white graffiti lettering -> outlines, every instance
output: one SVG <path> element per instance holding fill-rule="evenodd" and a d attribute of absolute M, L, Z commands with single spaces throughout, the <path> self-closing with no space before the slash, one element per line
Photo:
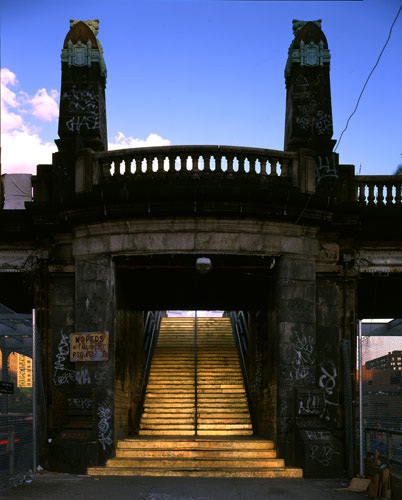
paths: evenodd
<path fill-rule="evenodd" d="M 298 414 L 316 414 L 319 412 L 320 408 L 320 396 L 316 394 L 311 394 L 309 390 L 307 394 L 307 399 L 303 400 L 304 399 L 300 399 L 299 402 Z"/>
<path fill-rule="evenodd" d="M 81 385 L 86 384 L 91 384 L 91 378 L 89 374 L 88 369 L 84 368 L 86 369 L 77 370 L 75 375 L 75 379 L 77 383 Z"/>
<path fill-rule="evenodd" d="M 332 365 L 332 374 L 323 366 L 320 367 L 321 373 L 319 380 L 319 386 L 324 389 L 324 407 L 322 412 L 320 416 L 328 421 L 330 418 L 329 411 L 329 407 L 334 406 L 338 406 L 338 403 L 331 401 L 330 397 L 334 396 L 334 390 L 336 386 L 336 382 L 337 372 L 336 367 Z"/>
<path fill-rule="evenodd" d="M 310 457 L 312 462 L 318 462 L 323 466 L 328 467 L 334 455 L 337 454 L 339 455 L 339 452 L 333 449 L 333 447 L 328 445 L 321 445 L 315 444 L 310 447 L 311 454 Z"/>
<path fill-rule="evenodd" d="M 313 380 L 314 377 L 312 371 L 314 363 L 314 341 L 313 337 L 309 336 L 308 337 L 300 335 L 294 331 L 291 339 L 292 359 L 291 365 L 292 369 L 289 374 L 289 380 Z"/>
<path fill-rule="evenodd" d="M 98 439 L 102 446 L 105 451 L 106 447 L 112 445 L 113 441 L 112 440 L 112 431 L 110 428 L 110 422 L 111 410 L 107 406 L 99 405 L 97 413 L 99 417 L 98 428 Z"/>
<path fill-rule="evenodd" d="M 64 364 L 69 354 L 69 336 L 61 332 L 61 338 L 59 342 L 57 350 L 56 359 L 54 366 L 53 381 L 55 385 L 61 385 L 65 383 L 70 382 L 72 377 L 74 377 L 74 370 L 66 369 Z M 58 372 L 63 372 L 61 374 Z"/>
<path fill-rule="evenodd" d="M 68 397 L 68 405 L 71 409 L 71 407 L 82 409 L 88 409 L 92 408 L 92 399 L 90 398 Z"/>
<path fill-rule="evenodd" d="M 99 105 L 99 98 L 98 94 L 94 91 L 90 89 L 77 89 L 74 84 L 69 91 L 66 91 L 62 94 L 61 99 L 63 101 L 67 101 L 68 105 L 68 111 L 71 113 L 81 113 L 91 114 L 95 115 L 98 111 Z"/>
<path fill-rule="evenodd" d="M 99 128 L 99 116 L 74 116 L 69 119 L 65 122 L 67 129 L 71 132 L 76 132 L 80 133 L 81 129 L 92 130 Z"/>
<path fill-rule="evenodd" d="M 307 439 L 312 440 L 314 440 L 327 439 L 331 437 L 331 433 L 328 431 L 321 431 L 305 430 L 306 435 Z"/>

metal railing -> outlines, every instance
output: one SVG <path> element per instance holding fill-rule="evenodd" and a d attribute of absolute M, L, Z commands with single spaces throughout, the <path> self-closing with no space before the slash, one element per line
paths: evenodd
<path fill-rule="evenodd" d="M 239 354 L 240 363 L 242 371 L 251 418 L 253 418 L 250 394 L 250 390 L 247 366 L 246 361 L 246 355 L 248 347 L 248 326 L 245 314 L 243 311 L 229 311 L 228 314 L 231 320 L 231 321 L 235 344 L 238 350 Z"/>
<path fill-rule="evenodd" d="M 195 435 L 197 435 L 198 427 L 198 398 L 197 375 L 197 310 L 195 310 L 194 321 L 194 402 L 195 406 L 194 419 L 194 423 Z"/>
<path fill-rule="evenodd" d="M 143 376 L 140 393 L 140 398 L 136 414 L 135 422 L 137 427 L 139 425 L 140 419 L 144 409 L 144 403 L 149 372 L 153 351 L 158 339 L 159 329 L 163 311 L 147 311 L 145 315 L 144 328 L 144 342 L 145 362 Z"/>
<path fill-rule="evenodd" d="M 390 429 L 386 429 L 379 427 L 364 427 L 363 429 L 365 446 L 366 446 L 366 453 L 370 453 L 374 454 L 377 450 L 381 459 L 391 464 L 396 464 L 402 467 L 402 430 Z M 383 440 L 381 436 L 385 434 L 385 440 Z M 394 437 L 399 435 L 399 438 Z"/>

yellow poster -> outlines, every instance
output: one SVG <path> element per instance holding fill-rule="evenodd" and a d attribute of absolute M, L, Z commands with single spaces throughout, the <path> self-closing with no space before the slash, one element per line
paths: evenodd
<path fill-rule="evenodd" d="M 70 335 L 70 361 L 76 362 L 89 361 L 108 361 L 109 337 L 109 333 L 105 331 L 103 332 L 97 332 L 75 333 Z"/>

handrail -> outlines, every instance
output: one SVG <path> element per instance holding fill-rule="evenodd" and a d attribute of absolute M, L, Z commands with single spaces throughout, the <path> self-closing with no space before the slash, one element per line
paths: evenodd
<path fill-rule="evenodd" d="M 198 394 L 197 387 L 197 310 L 195 310 L 194 331 L 194 393 L 195 415 L 194 421 L 195 429 L 195 436 L 197 435 L 198 421 L 198 403 L 197 398 Z"/>
<path fill-rule="evenodd" d="M 370 442 L 369 433 L 371 432 L 382 433 L 386 434 L 387 442 L 387 455 L 378 454 L 381 458 L 389 463 L 394 463 L 402 466 L 402 452 L 401 455 L 401 460 L 393 458 L 392 439 L 392 435 L 402 436 L 402 430 L 390 429 L 383 428 L 379 427 L 364 427 L 363 432 L 364 434 L 364 438 L 366 446 L 366 453 L 370 453 Z"/>
<path fill-rule="evenodd" d="M 253 420 L 251 403 L 249 381 L 247 372 L 247 368 L 245 359 L 245 355 L 247 351 L 248 345 L 247 332 L 248 334 L 248 328 L 244 312 L 242 311 L 229 311 L 228 313 L 231 320 L 233 332 L 235 343 L 238 348 L 240 356 L 240 362 L 244 380 L 245 384 L 246 393 L 248 401 L 250 413 Z"/>
<path fill-rule="evenodd" d="M 162 311 L 147 311 L 144 326 L 144 348 L 146 359 L 140 393 L 140 398 L 136 413 L 135 424 L 137 426 L 139 425 L 140 419 L 143 412 L 146 389 L 153 350 L 156 344 L 159 332 L 159 329 L 162 316 Z"/>

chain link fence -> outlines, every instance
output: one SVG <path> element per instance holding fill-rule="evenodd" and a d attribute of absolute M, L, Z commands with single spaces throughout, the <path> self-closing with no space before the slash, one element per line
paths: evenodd
<path fill-rule="evenodd" d="M 361 326 L 361 379 L 360 383 L 361 391 L 361 419 L 363 454 L 374 454 L 377 450 L 382 460 L 402 470 L 402 319 L 396 319 L 382 324 L 375 320 L 363 322 Z"/>
<path fill-rule="evenodd" d="M 0 304 L 0 368 L 1 372 L 0 389 L 0 488 L 8 487 L 22 480 L 33 468 L 33 458 L 34 440 L 36 435 L 33 424 L 34 377 L 33 370 L 33 344 L 32 315 L 24 314 L 18 314 Z"/>

